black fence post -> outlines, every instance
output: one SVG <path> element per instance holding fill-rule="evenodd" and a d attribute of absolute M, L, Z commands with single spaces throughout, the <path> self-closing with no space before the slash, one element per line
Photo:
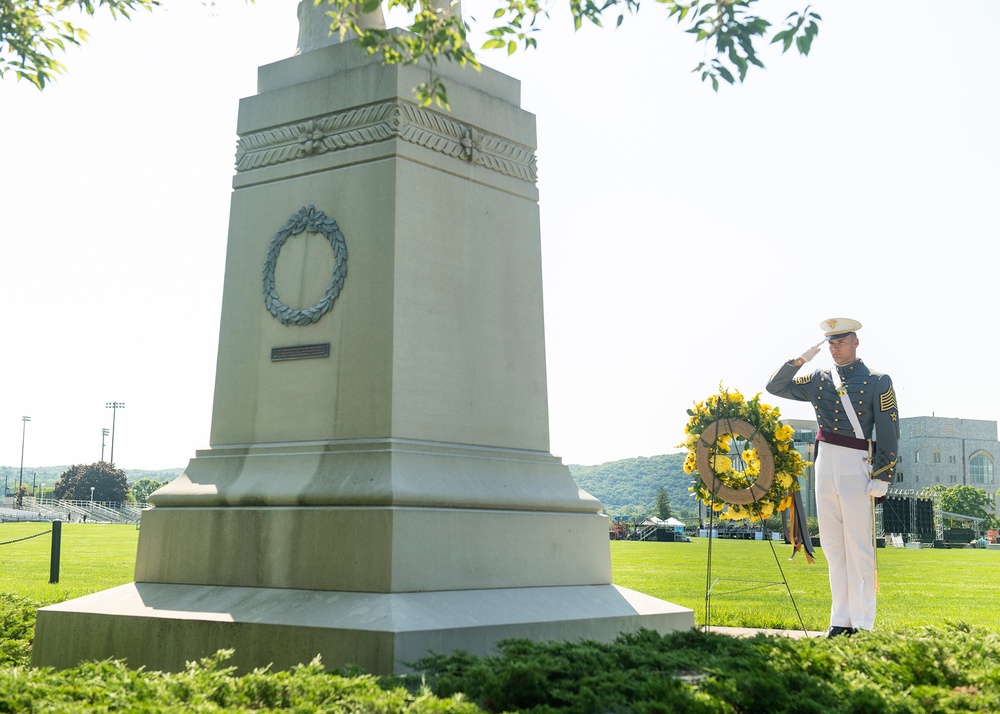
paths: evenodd
<path fill-rule="evenodd" d="M 54 584 L 59 582 L 60 557 L 61 543 L 61 531 L 62 523 L 59 519 L 52 522 L 52 538 L 50 564 L 50 578 L 49 583 Z"/>

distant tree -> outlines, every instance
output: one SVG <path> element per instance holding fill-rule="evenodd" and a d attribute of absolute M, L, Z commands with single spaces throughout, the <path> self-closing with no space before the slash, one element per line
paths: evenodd
<path fill-rule="evenodd" d="M 169 482 L 166 481 L 160 481 L 150 478 L 142 478 L 131 486 L 129 490 L 129 500 L 136 503 L 142 503 L 147 501 L 149 494 L 158 489 Z"/>
<path fill-rule="evenodd" d="M 656 511 L 659 518 L 663 520 L 670 518 L 672 514 L 670 500 L 665 488 L 661 487 L 657 493 L 656 498 Z"/>
<path fill-rule="evenodd" d="M 960 485 L 948 487 L 939 484 L 928 490 L 940 494 L 940 509 L 945 512 L 985 519 L 983 527 L 995 527 L 996 522 L 994 498 L 981 489 L 967 485 Z M 945 516 L 945 518 L 952 526 L 957 522 Z"/>
<path fill-rule="evenodd" d="M 25 496 L 28 494 L 29 490 L 27 487 L 22 485 L 15 492 L 15 504 L 17 508 L 22 508 Z"/>
<path fill-rule="evenodd" d="M 66 500 L 91 500 L 91 488 L 94 487 L 93 500 L 105 502 L 122 502 L 126 500 L 129 489 L 125 472 L 104 461 L 85 465 L 74 465 L 61 474 L 53 490 L 55 498 Z"/>

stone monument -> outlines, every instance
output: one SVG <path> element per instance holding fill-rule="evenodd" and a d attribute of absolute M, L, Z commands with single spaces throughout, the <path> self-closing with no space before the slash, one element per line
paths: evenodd
<path fill-rule="evenodd" d="M 503 638 L 612 640 L 618 633 L 645 627 L 663 632 L 693 627 L 693 611 L 612 585 L 608 525 L 596 499 L 579 489 L 549 448 L 534 117 L 520 108 L 519 82 L 494 71 L 440 67 L 448 87 L 451 112 L 418 107 L 412 88 L 427 77 L 426 67 L 382 65 L 350 43 L 332 43 L 259 69 L 257 94 L 241 100 L 210 446 L 196 453 L 183 475 L 151 496 L 141 524 L 134 583 L 39 610 L 32 663 L 65 668 L 85 659 L 126 658 L 130 665 L 172 671 L 222 648 L 235 648 L 233 663 L 244 670 L 259 666 L 288 667 L 320 656 L 330 668 L 352 663 L 378 674 L 402 670 L 429 651 L 487 652 Z"/>

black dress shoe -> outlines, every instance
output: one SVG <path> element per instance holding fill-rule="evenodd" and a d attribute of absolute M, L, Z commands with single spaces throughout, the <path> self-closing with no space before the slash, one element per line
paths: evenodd
<path fill-rule="evenodd" d="M 852 627 L 831 626 L 827 634 L 827 638 L 831 638 L 839 636 L 850 636 L 857 633 L 857 629 Z"/>

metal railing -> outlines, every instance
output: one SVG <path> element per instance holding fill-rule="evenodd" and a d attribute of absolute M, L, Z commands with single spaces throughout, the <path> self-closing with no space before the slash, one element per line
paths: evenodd
<path fill-rule="evenodd" d="M 66 522 L 138 524 L 141 516 L 141 511 L 147 504 L 133 504 L 117 502 L 94 502 L 86 500 L 36 499 L 29 496 L 24 499 L 23 504 L 19 507 L 8 498 L 0 508 L 0 521 L 49 521 L 58 520 Z"/>

